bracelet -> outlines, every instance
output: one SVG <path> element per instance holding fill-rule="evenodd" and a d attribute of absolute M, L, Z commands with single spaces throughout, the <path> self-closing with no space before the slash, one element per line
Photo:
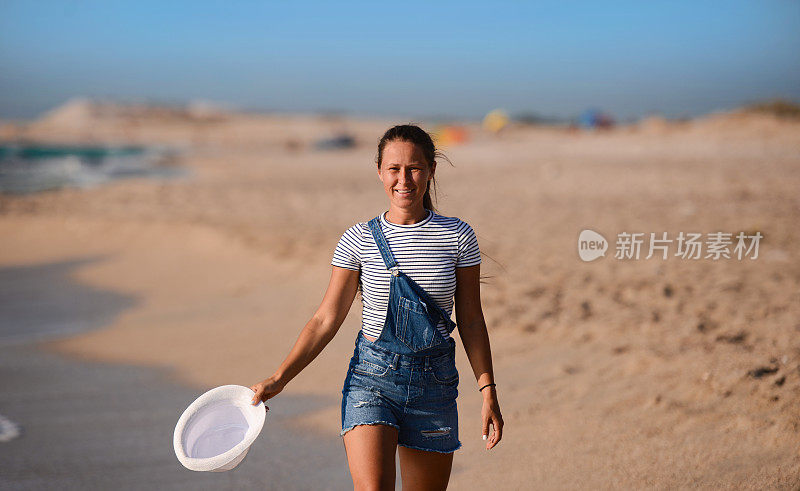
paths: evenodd
<path fill-rule="evenodd" d="M 496 384 L 494 383 L 490 383 L 485 385 L 479 389 L 478 389 L 480 393 L 484 388 L 491 386 L 496 386 Z"/>

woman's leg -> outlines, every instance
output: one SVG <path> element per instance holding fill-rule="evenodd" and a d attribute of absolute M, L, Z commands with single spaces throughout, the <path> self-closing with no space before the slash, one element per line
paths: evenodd
<path fill-rule="evenodd" d="M 446 490 L 451 472 L 454 453 L 445 453 L 426 451 L 399 446 L 400 463 L 403 491 L 417 491 Z"/>
<path fill-rule="evenodd" d="M 375 425 L 359 425 L 347 432 L 343 437 L 349 467 L 355 490 L 395 490 L 395 455 L 398 437 L 398 429 L 387 425 L 377 424 Z"/>

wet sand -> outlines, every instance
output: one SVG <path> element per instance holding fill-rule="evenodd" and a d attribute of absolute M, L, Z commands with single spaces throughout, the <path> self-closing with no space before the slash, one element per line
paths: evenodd
<path fill-rule="evenodd" d="M 105 326 L 112 322 L 119 312 L 136 305 L 136 299 L 111 292 L 92 288 L 73 281 L 69 277 L 73 271 L 98 261 L 102 261 L 102 257 L 83 257 L 70 260 L 18 266 L 0 267 L 0 311 L 2 315 L 0 322 L 0 346 L 27 344 L 33 341 L 65 336 Z"/>
<path fill-rule="evenodd" d="M 0 375 L 3 381 L 0 403 L 3 415 L 21 426 L 20 437 L 0 444 L 0 487 L 7 489 L 213 489 L 346 489 L 350 483 L 340 440 L 337 435 L 323 437 L 292 430 L 291 419 L 331 403 L 322 398 L 286 396 L 281 405 L 270 410 L 264 429 L 241 464 L 232 471 L 224 473 L 199 473 L 183 468 L 172 450 L 172 435 L 177 418 L 199 393 L 194 389 L 176 384 L 161 370 L 95 363 L 75 362 L 30 346 L 0 349 Z"/>
<path fill-rule="evenodd" d="M 790 488 L 800 482 L 800 420 L 796 411 L 800 397 L 798 218 L 800 214 L 800 125 L 763 117 L 733 115 L 680 124 L 650 124 L 595 133 L 516 127 L 496 138 L 470 126 L 471 142 L 445 149 L 456 166 L 438 165 L 439 213 L 464 218 L 477 232 L 488 278 L 482 289 L 506 431 L 500 446 L 487 453 L 480 438 L 480 400 L 463 348 L 458 348 L 460 434 L 464 447 L 457 452 L 451 482 L 453 489 L 480 487 L 699 487 Z M 79 266 L 70 276 L 90 288 L 138 299 L 103 328 L 46 344 L 47 349 L 78 359 L 164 368 L 179 383 L 201 390 L 226 383 L 251 384 L 274 371 L 321 300 L 330 274 L 329 262 L 340 234 L 354 222 L 367 220 L 387 208 L 386 199 L 372 166 L 373 146 L 386 122 L 351 121 L 359 146 L 338 152 L 314 152 L 303 145 L 314 135 L 326 135 L 331 125 L 311 118 L 245 119 L 203 127 L 173 123 L 116 130 L 107 123 L 95 138 L 164 141 L 171 137 L 195 142 L 184 161 L 195 177 L 173 181 L 132 180 L 85 191 L 69 190 L 0 199 L 1 267 L 58 263 L 92 256 L 105 259 Z M 612 241 L 619 232 L 760 232 L 764 235 L 758 260 L 615 260 L 612 255 L 588 264 L 578 260 L 576 236 L 588 227 Z M 294 428 L 325 441 L 338 437 L 340 389 L 359 323 L 360 300 L 328 348 L 269 405 L 277 409 L 292 397 L 323 402 L 289 419 Z M 243 466 L 269 465 L 270 455 L 250 456 Z M 332 446 L 330 458 L 345 463 L 343 448 Z M 28 130 L 54 136 L 56 126 Z M 86 135 L 63 131 L 60 137 L 78 139 Z"/>

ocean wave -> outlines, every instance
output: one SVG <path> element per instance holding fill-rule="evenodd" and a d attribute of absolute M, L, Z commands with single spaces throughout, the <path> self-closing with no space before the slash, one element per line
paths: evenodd
<path fill-rule="evenodd" d="M 29 193 L 66 187 L 87 188 L 119 179 L 135 177 L 171 178 L 186 175 L 186 170 L 173 164 L 178 153 L 173 149 L 138 147 L 62 146 L 43 145 L 0 144 L 0 192 L 11 193 Z"/>

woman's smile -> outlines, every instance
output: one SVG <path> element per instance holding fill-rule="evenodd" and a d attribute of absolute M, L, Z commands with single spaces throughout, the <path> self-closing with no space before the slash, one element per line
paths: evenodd
<path fill-rule="evenodd" d="M 382 164 L 377 170 L 386 192 L 390 199 L 390 205 L 393 217 L 399 210 L 401 215 L 423 216 L 424 206 L 424 193 L 427 189 L 435 169 L 435 165 L 429 164 L 420 148 L 413 143 L 400 140 L 388 142 L 383 150 Z"/>

